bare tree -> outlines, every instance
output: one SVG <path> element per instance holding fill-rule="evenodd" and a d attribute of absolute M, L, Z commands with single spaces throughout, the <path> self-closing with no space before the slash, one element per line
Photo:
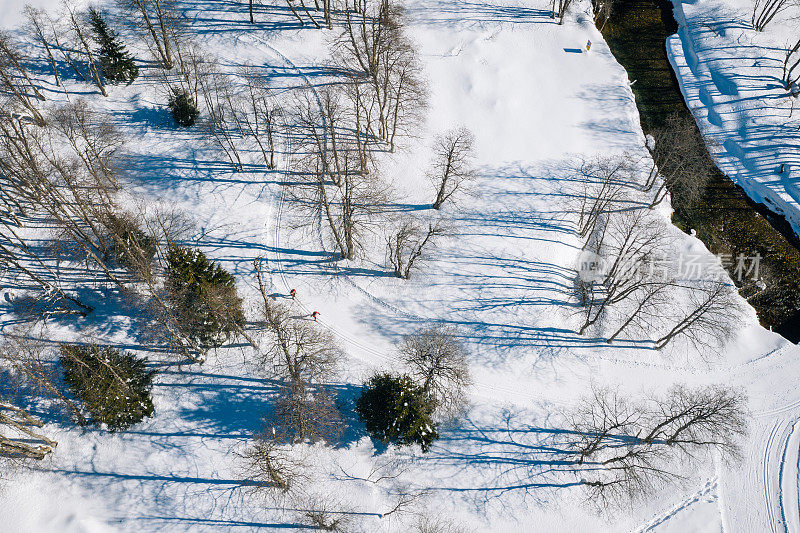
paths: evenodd
<path fill-rule="evenodd" d="M 428 175 L 429 179 L 434 186 L 436 196 L 432 205 L 433 209 L 438 209 L 457 192 L 463 189 L 475 176 L 475 172 L 472 166 L 472 161 L 474 157 L 474 135 L 465 128 L 459 128 L 446 133 L 435 142 L 433 165 Z"/>
<path fill-rule="evenodd" d="M 32 35 L 44 48 L 51 65 L 56 84 L 56 86 L 61 86 L 61 82 L 58 70 L 58 66 L 51 47 L 51 39 L 48 25 L 45 21 L 46 14 L 43 10 L 35 8 L 30 5 L 26 5 L 24 11 L 29 27 L 29 31 Z"/>
<path fill-rule="evenodd" d="M 263 299 L 263 317 L 266 328 L 267 343 L 266 348 L 261 357 L 261 362 L 271 375 L 290 383 L 302 393 L 312 383 L 324 383 L 335 375 L 336 369 L 344 357 L 344 353 L 330 333 L 322 329 L 315 322 L 296 317 L 295 311 L 289 306 L 275 302 L 268 297 Z"/>
<path fill-rule="evenodd" d="M 42 460 L 56 449 L 57 443 L 40 433 L 36 428 L 40 428 L 44 425 L 42 421 L 22 409 L 7 403 L 0 402 L 0 457 L 14 459 L 29 459 Z"/>
<path fill-rule="evenodd" d="M 168 70 L 172 69 L 174 65 L 173 50 L 174 39 L 178 28 L 178 19 L 174 11 L 173 0 L 120 0 L 121 4 L 131 12 L 138 15 L 140 23 L 149 34 L 152 40 L 152 45 L 155 49 L 154 55 L 161 61 L 163 67 Z"/>
<path fill-rule="evenodd" d="M 466 390 L 471 384 L 467 350 L 458 339 L 458 332 L 454 327 L 442 326 L 430 326 L 405 337 L 399 349 L 404 362 L 410 369 L 411 374 L 431 399 L 438 413 L 445 418 L 456 416 L 466 407 Z"/>
<path fill-rule="evenodd" d="M 655 289 L 657 294 L 663 290 L 662 285 L 671 283 L 669 279 L 664 279 L 650 275 L 656 262 L 664 256 L 668 242 L 664 233 L 662 224 L 645 209 L 634 209 L 613 214 L 597 227 L 589 242 L 588 249 L 602 261 L 602 270 L 597 272 L 581 272 L 579 283 L 582 299 L 584 321 L 578 332 L 582 335 L 588 328 L 603 318 L 609 309 L 642 293 Z"/>
<path fill-rule="evenodd" d="M 752 25 L 755 30 L 760 32 L 764 30 L 769 23 L 773 20 L 775 16 L 791 4 L 787 0 L 755 0 L 751 20 Z"/>
<path fill-rule="evenodd" d="M 695 346 L 713 347 L 724 344 L 735 332 L 740 325 L 743 317 L 743 309 L 735 287 L 729 282 L 711 279 L 697 281 L 685 287 L 684 296 L 674 307 L 685 309 L 682 314 L 668 331 L 655 341 L 656 348 L 661 349 L 677 338 L 684 338 Z"/>
<path fill-rule="evenodd" d="M 387 237 L 387 256 L 388 262 L 396 276 L 403 279 L 409 279 L 413 270 L 419 267 L 419 261 L 424 258 L 424 254 L 428 248 L 434 244 L 433 239 L 446 233 L 440 222 L 429 223 L 427 230 L 423 229 L 418 222 L 412 219 L 402 222 L 396 230 Z"/>
<path fill-rule="evenodd" d="M 684 206 L 692 206 L 701 198 L 710 175 L 711 163 L 702 138 L 691 116 L 675 114 L 668 118 L 665 125 L 654 130 L 647 146 L 653 160 L 643 189 L 652 192 L 651 208 L 657 205 L 666 198 L 668 192 L 672 195 L 673 201 L 677 201 Z M 657 186 L 659 176 L 663 177 Z"/>
<path fill-rule="evenodd" d="M 333 91 L 322 91 L 319 102 L 307 93 L 301 94 L 296 114 L 301 130 L 301 135 L 295 153 L 303 182 L 292 191 L 298 205 L 314 218 L 323 220 L 329 237 L 342 259 L 353 259 L 361 248 L 367 235 L 376 230 L 378 217 L 384 212 L 387 199 L 385 187 L 380 181 L 378 168 L 370 152 L 362 142 L 363 135 L 358 129 L 359 125 L 353 115 L 342 110 L 341 94 Z"/>
<path fill-rule="evenodd" d="M 240 145 L 245 133 L 243 129 L 241 100 L 236 93 L 236 89 L 231 81 L 227 76 L 215 74 L 200 77 L 200 87 L 207 111 L 205 123 L 207 129 L 232 164 L 235 171 L 240 171 L 244 169 Z"/>
<path fill-rule="evenodd" d="M 0 205 L 0 266 L 6 273 L 20 274 L 31 281 L 41 291 L 29 303 L 29 310 L 34 316 L 45 320 L 55 315 L 74 314 L 85 316 L 94 309 L 79 301 L 77 297 L 70 295 L 63 287 L 61 276 L 42 259 L 39 254 L 34 253 L 26 240 L 18 229 L 23 224 L 19 223 L 16 228 L 9 219 L 15 218 L 12 212 Z"/>
<path fill-rule="evenodd" d="M 64 18 L 69 19 L 68 15 L 64 15 L 54 20 L 47 12 L 42 12 L 43 22 L 46 22 L 49 29 L 49 33 L 52 38 L 55 48 L 59 51 L 62 58 L 78 77 L 83 81 L 88 81 L 87 75 L 78 67 L 79 60 L 74 56 L 76 49 L 81 47 L 78 43 L 71 43 L 64 37 L 71 37 L 73 33 L 71 29 L 71 21 L 65 21 Z"/>
<path fill-rule="evenodd" d="M 46 398 L 54 399 L 69 412 L 80 425 L 84 425 L 86 420 L 81 411 L 73 401 L 66 395 L 61 386 L 59 377 L 47 356 L 47 348 L 44 343 L 32 336 L 26 331 L 18 331 L 11 334 L 7 334 L 3 343 L 0 347 L 0 362 L 15 370 L 13 375 L 14 381 L 9 385 L 19 388 L 25 386 L 33 389 Z"/>
<path fill-rule="evenodd" d="M 444 517 L 439 514 L 428 513 L 421 516 L 415 526 L 414 533 L 468 533 L 471 531 L 467 527 L 460 524 L 454 519 L 450 517 Z"/>
<path fill-rule="evenodd" d="M 333 399 L 324 387 L 324 383 L 335 375 L 336 369 L 345 355 L 330 333 L 317 328 L 317 324 L 293 315 L 291 308 L 273 301 L 267 294 L 260 265 L 257 260 L 255 266 L 263 307 L 263 320 L 266 327 L 266 348 L 260 355 L 261 363 L 271 375 L 281 380 L 283 384 L 273 407 L 273 411 L 266 419 L 266 431 L 277 438 L 291 442 L 314 441 L 334 441 L 343 430 L 343 421 Z"/>
<path fill-rule="evenodd" d="M 586 237 L 594 233 L 598 223 L 614 212 L 625 208 L 628 201 L 627 190 L 633 180 L 634 169 L 626 156 L 599 158 L 588 162 L 584 161 L 578 170 L 581 188 L 577 195 L 579 202 L 577 229 L 579 236 Z"/>
<path fill-rule="evenodd" d="M 332 493 L 312 494 L 306 497 L 304 501 L 298 503 L 298 511 L 299 519 L 310 527 L 319 530 L 340 533 L 350 531 L 353 524 L 353 514 L 339 498 Z"/>
<path fill-rule="evenodd" d="M 92 49 L 86 36 L 90 30 L 86 26 L 87 14 L 82 12 L 76 13 L 69 4 L 65 4 L 68 14 L 69 21 L 77 41 L 86 56 L 88 69 L 95 84 L 99 89 L 103 97 L 108 95 L 104 85 L 100 69 L 95 61 L 94 55 Z"/>
<path fill-rule="evenodd" d="M 56 109 L 50 116 L 53 127 L 31 129 L 22 121 L 11 119 L 0 122 L 0 150 L 6 182 L 20 202 L 27 204 L 38 214 L 44 214 L 50 223 L 72 247 L 101 269 L 108 279 L 122 287 L 123 283 L 101 257 L 105 254 L 102 221 L 105 214 L 116 211 L 115 196 L 118 189 L 114 160 L 121 146 L 114 129 L 108 124 L 103 125 L 96 115 L 88 111 L 85 104 L 80 101 Z"/>
<path fill-rule="evenodd" d="M 558 19 L 558 23 L 559 25 L 563 24 L 565 17 L 572 5 L 572 0 L 553 0 L 551 10 L 551 19 Z"/>
<path fill-rule="evenodd" d="M 782 79 L 786 90 L 792 90 L 792 88 L 800 79 L 800 71 L 795 71 L 800 65 L 800 39 L 798 39 L 793 46 L 787 46 L 787 48 L 783 64 L 783 74 Z"/>
<path fill-rule="evenodd" d="M 344 430 L 344 423 L 341 415 L 336 406 L 333 398 L 327 390 L 321 387 L 312 388 L 308 387 L 301 389 L 288 382 L 280 390 L 273 404 L 272 411 L 265 418 L 265 431 L 274 434 L 279 441 L 292 443 L 309 442 L 335 442 L 341 435 Z"/>
<path fill-rule="evenodd" d="M 246 68 L 240 73 L 245 83 L 245 98 L 246 102 L 243 106 L 243 111 L 241 115 L 241 121 L 247 134 L 255 140 L 259 147 L 263 156 L 264 164 L 270 169 L 274 169 L 276 165 L 275 159 L 276 153 L 276 137 L 282 128 L 280 123 L 283 113 L 282 109 L 272 101 L 267 87 L 258 83 L 258 77 L 252 69 Z"/>
<path fill-rule="evenodd" d="M 239 455 L 243 462 L 242 473 L 246 480 L 245 486 L 253 492 L 270 494 L 285 494 L 295 489 L 306 480 L 305 472 L 308 466 L 286 445 L 279 443 L 274 434 L 270 431 L 256 434 L 253 442 Z"/>
<path fill-rule="evenodd" d="M 612 15 L 614 8 L 614 0 L 592 0 L 592 9 L 595 25 L 599 27 L 600 31 L 603 31 L 605 25 Z"/>
<path fill-rule="evenodd" d="M 403 10 L 386 2 L 363 3 L 357 10 L 345 9 L 345 28 L 338 41 L 337 51 L 342 71 L 350 73 L 351 83 L 370 88 L 359 93 L 358 114 L 371 118 L 363 127 L 364 131 L 388 143 L 390 150 L 394 150 L 397 136 L 405 133 L 420 119 L 420 113 L 427 103 L 427 92 L 418 60 L 414 48 L 403 33 Z"/>
<path fill-rule="evenodd" d="M 3 107 L 3 115 L 10 115 L 17 110 L 29 113 L 31 120 L 39 126 L 44 126 L 45 120 L 33 100 L 46 100 L 29 75 L 24 65 L 25 59 L 10 35 L 0 32 L 0 103 Z"/>
<path fill-rule="evenodd" d="M 716 452 L 729 461 L 740 456 L 739 440 L 747 431 L 746 397 L 736 389 L 720 386 L 710 386 L 693 389 L 676 384 L 662 397 L 653 397 L 642 400 L 630 400 L 614 390 L 597 388 L 568 415 L 570 434 L 568 445 L 581 469 L 589 497 L 600 507 L 607 507 L 645 497 L 661 484 L 680 477 L 680 467 Z"/>

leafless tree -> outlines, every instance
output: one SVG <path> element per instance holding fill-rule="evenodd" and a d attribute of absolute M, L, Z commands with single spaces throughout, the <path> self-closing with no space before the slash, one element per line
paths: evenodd
<path fill-rule="evenodd" d="M 576 464 L 580 466 L 589 497 L 601 508 L 647 497 L 657 486 L 680 477 L 680 467 L 716 452 L 729 461 L 740 456 L 739 440 L 747 431 L 746 397 L 738 390 L 721 386 L 710 386 L 693 389 L 676 384 L 662 397 L 655 396 L 642 400 L 632 400 L 611 389 L 597 388 L 568 415 L 570 434 L 568 444 Z"/>
<path fill-rule="evenodd" d="M 47 12 L 42 12 L 42 22 L 46 23 L 55 48 L 59 51 L 61 57 L 79 78 L 83 81 L 89 81 L 86 74 L 79 66 L 79 59 L 74 55 L 81 53 L 75 49 L 80 49 L 80 43 L 73 42 L 74 33 L 71 29 L 71 22 L 69 19 L 68 10 L 64 9 L 68 12 L 54 18 Z"/>
<path fill-rule="evenodd" d="M 627 191 L 633 179 L 634 170 L 628 158 L 624 156 L 618 157 L 599 157 L 591 161 L 585 161 L 581 163 L 578 173 L 580 180 L 580 189 L 576 195 L 579 201 L 577 228 L 579 236 L 584 237 L 593 234 L 599 222 L 614 212 L 625 208 L 629 204 Z"/>
<path fill-rule="evenodd" d="M 296 312 L 290 306 L 275 302 L 268 298 L 264 298 L 263 316 L 267 339 L 266 347 L 261 362 L 271 375 L 290 383 L 302 393 L 313 383 L 324 383 L 334 376 L 337 367 L 344 357 L 344 353 L 330 333 L 318 327 L 316 323 L 296 316 Z"/>
<path fill-rule="evenodd" d="M 300 138 L 294 151 L 303 183 L 293 189 L 292 193 L 300 206 L 315 219 L 322 219 L 329 237 L 342 259 L 353 259 L 361 248 L 364 240 L 369 233 L 375 231 L 378 218 L 385 210 L 387 196 L 386 189 L 379 176 L 379 170 L 370 151 L 363 142 L 363 136 L 353 115 L 340 110 L 343 105 L 341 95 L 333 91 L 321 91 L 320 101 L 307 93 L 300 94 L 296 114 L 300 132 Z"/>
<path fill-rule="evenodd" d="M 80 425 L 84 425 L 86 420 L 81 411 L 73 401 L 66 395 L 61 386 L 59 378 L 47 357 L 47 348 L 45 344 L 33 336 L 27 331 L 16 331 L 11 334 L 7 334 L 3 343 L 0 347 L 0 363 L 13 369 L 13 382 L 8 384 L 14 387 L 28 387 L 36 391 L 44 397 L 55 400 L 69 412 Z"/>
<path fill-rule="evenodd" d="M 345 28 L 340 37 L 336 48 L 342 70 L 351 73 L 351 83 L 369 87 L 359 93 L 358 114 L 373 119 L 363 126 L 365 131 L 389 144 L 390 150 L 394 150 L 397 137 L 410 129 L 420 119 L 420 113 L 427 103 L 427 90 L 422 77 L 422 71 L 413 46 L 403 34 L 403 10 L 384 1 L 364 3 L 359 10 L 345 9 Z"/>
<path fill-rule="evenodd" d="M 200 89 L 206 108 L 206 117 L 205 124 L 208 131 L 225 154 L 233 166 L 235 171 L 240 171 L 244 169 L 241 151 L 241 142 L 245 134 L 242 118 L 243 113 L 242 102 L 230 78 L 221 74 L 209 74 L 200 78 Z"/>
<path fill-rule="evenodd" d="M 582 272 L 579 281 L 582 297 L 584 321 L 578 332 L 582 335 L 588 328 L 602 319 L 611 307 L 653 290 L 658 294 L 663 290 L 662 285 L 669 284 L 670 280 L 651 275 L 657 261 L 664 257 L 668 242 L 661 223 L 647 209 L 634 209 L 613 214 L 596 227 L 595 232 L 590 236 L 588 250 L 598 257 L 602 263 L 602 270 L 595 273 Z M 648 308 L 643 306 L 640 311 Z"/>
<path fill-rule="evenodd" d="M 120 0 L 121 4 L 132 13 L 138 15 L 139 21 L 151 37 L 156 56 L 161 62 L 164 68 L 168 70 L 173 69 L 173 45 L 176 32 L 178 28 L 178 19 L 174 11 L 174 6 L 172 0 Z"/>
<path fill-rule="evenodd" d="M 599 25 L 599 29 L 602 31 L 605 25 L 611 16 L 614 8 L 614 0 L 592 0 L 592 8 L 595 25 Z"/>
<path fill-rule="evenodd" d="M 298 502 L 298 516 L 301 522 L 317 530 L 339 533 L 350 531 L 353 525 L 353 513 L 339 498 L 332 493 L 320 494 L 309 494 L 303 501 Z"/>
<path fill-rule="evenodd" d="M 401 222 L 398 228 L 387 237 L 387 259 L 396 277 L 404 279 L 409 279 L 413 270 L 419 267 L 419 262 L 424 258 L 424 254 L 428 248 L 435 244 L 433 240 L 439 236 L 445 234 L 444 228 L 440 222 L 429 223 L 427 230 L 423 229 L 417 221 L 412 219 Z"/>
<path fill-rule="evenodd" d="M 793 46 L 787 46 L 787 48 L 783 64 L 783 75 L 782 77 L 786 90 L 792 90 L 792 87 L 795 86 L 800 79 L 800 71 L 796 70 L 800 64 L 800 39 L 798 39 Z"/>
<path fill-rule="evenodd" d="M 305 0 L 286 0 L 289 7 L 302 26 L 305 26 L 305 21 L 302 16 L 298 11 L 296 2 L 299 2 L 299 7 L 310 21 L 312 22 L 317 29 L 322 27 L 313 14 L 311 9 L 306 5 Z M 330 21 L 330 13 L 329 11 L 324 14 L 327 17 L 325 21 Z M 326 0 L 326 6 L 330 5 Z"/>
<path fill-rule="evenodd" d="M 255 266 L 262 303 L 262 318 L 265 326 L 266 346 L 260 356 L 260 362 L 267 370 L 269 374 L 281 380 L 283 384 L 271 414 L 266 420 L 267 432 L 281 439 L 293 442 L 326 440 L 336 440 L 343 430 L 342 418 L 324 384 L 333 377 L 345 354 L 331 334 L 317 327 L 316 323 L 294 315 L 291 307 L 273 301 L 267 293 L 259 263 L 256 261 Z"/>
<path fill-rule="evenodd" d="M 4 32 L 0 32 L 0 103 L 3 107 L 3 115 L 10 115 L 17 110 L 28 113 L 32 121 L 39 126 L 43 126 L 45 121 L 34 100 L 42 101 L 46 99 L 38 89 L 35 83 L 30 77 L 24 65 L 25 59 L 11 36 Z"/>
<path fill-rule="evenodd" d="M 648 141 L 647 147 L 652 157 L 652 163 L 643 190 L 652 192 L 651 208 L 657 205 L 666 198 L 668 192 L 684 206 L 692 206 L 700 199 L 710 176 L 711 163 L 705 147 L 705 143 L 691 117 L 675 114 L 668 118 L 665 125 L 654 130 Z M 659 184 L 658 176 L 662 177 Z"/>
<path fill-rule="evenodd" d="M 436 198 L 431 206 L 435 209 L 440 209 L 442 205 L 456 193 L 464 188 L 475 176 L 475 172 L 472 166 L 474 155 L 474 135 L 465 128 L 459 128 L 446 133 L 435 142 L 433 166 L 429 172 L 428 177 L 435 189 Z"/>
<path fill-rule="evenodd" d="M 564 23 L 564 19 L 572 5 L 572 0 L 552 0 L 551 17 L 553 19 L 558 19 L 558 24 L 560 25 Z"/>
<path fill-rule="evenodd" d="M 467 405 L 466 392 L 471 383 L 467 350 L 458 339 L 458 332 L 454 327 L 442 326 L 430 326 L 405 337 L 399 349 L 404 362 L 410 369 L 411 375 L 422 387 L 433 403 L 438 414 L 445 418 L 451 418 L 459 414 Z"/>
<path fill-rule="evenodd" d="M 30 5 L 25 5 L 24 12 L 28 22 L 29 32 L 43 47 L 50 62 L 55 80 L 57 86 L 61 86 L 61 82 L 58 70 L 58 65 L 53 53 L 51 43 L 50 26 L 45 20 L 47 16 L 45 12 Z"/>
<path fill-rule="evenodd" d="M 764 30 L 769 23 L 773 20 L 776 15 L 792 4 L 787 0 L 755 0 L 751 20 L 752 25 L 755 30 L 760 32 Z"/>
<path fill-rule="evenodd" d="M 65 290 L 59 273 L 48 265 L 38 254 L 33 251 L 19 230 L 22 224 L 13 225 L 12 218 L 16 218 L 6 207 L 0 206 L 0 267 L 8 274 L 19 274 L 30 280 L 39 291 L 28 303 L 31 316 L 38 318 L 47 319 L 54 315 L 71 314 L 78 314 L 84 316 L 93 310 L 90 306 L 85 305 L 76 297 L 70 294 Z"/>
<path fill-rule="evenodd" d="M 308 441 L 313 442 L 335 442 L 341 435 L 344 429 L 344 423 L 341 415 L 336 406 L 333 398 L 327 390 L 321 387 L 297 387 L 290 383 L 286 383 L 280 390 L 274 402 L 272 411 L 265 419 L 265 431 L 273 433 L 280 442 L 296 443 Z"/>
<path fill-rule="evenodd" d="M 469 533 L 471 530 L 460 524 L 454 519 L 450 517 L 444 517 L 438 514 L 427 513 L 421 516 L 415 526 L 414 533 Z"/>
<path fill-rule="evenodd" d="M 241 73 L 245 86 L 245 101 L 241 115 L 241 120 L 246 134 L 254 139 L 258 145 L 263 156 L 264 164 L 270 169 L 274 169 L 276 165 L 275 159 L 276 153 L 276 137 L 280 134 L 283 111 L 271 98 L 267 87 L 259 84 L 257 75 L 249 68 L 245 68 Z"/>
<path fill-rule="evenodd" d="M 729 282 L 711 279 L 709 280 L 697 280 L 683 288 L 684 297 L 675 304 L 675 308 L 682 309 L 682 313 L 671 328 L 655 341 L 656 348 L 661 349 L 677 338 L 682 338 L 698 347 L 715 347 L 723 344 L 731 338 L 740 325 L 743 317 L 743 309 L 735 287 Z"/>
<path fill-rule="evenodd" d="M 661 323 L 665 313 L 674 303 L 674 295 L 679 286 L 678 282 L 668 273 L 661 275 L 653 273 L 651 278 L 641 283 L 637 290 L 630 295 L 626 306 L 617 312 L 618 320 L 613 333 L 606 340 L 610 344 L 625 332 L 636 331 L 640 336 L 647 338 L 652 334 L 654 327 Z"/>
<path fill-rule="evenodd" d="M 11 119 L 0 122 L 0 149 L 6 181 L 19 201 L 30 207 L 38 214 L 44 214 L 50 223 L 75 250 L 101 269 L 107 278 L 120 286 L 124 285 L 102 258 L 105 254 L 102 221 L 105 214 L 116 211 L 115 196 L 118 189 L 114 160 L 122 145 L 113 127 L 104 123 L 80 100 L 57 109 L 49 117 L 53 125 L 47 128 L 30 128 L 22 121 Z"/>
<path fill-rule="evenodd" d="M 252 491 L 269 495 L 280 494 L 285 494 L 295 489 L 307 479 L 305 473 L 307 466 L 297 453 L 293 453 L 290 447 L 278 441 L 275 434 L 270 431 L 256 434 L 252 442 L 240 455 L 243 464 L 242 473 L 246 480 L 245 486 Z"/>
<path fill-rule="evenodd" d="M 76 40 L 86 57 L 87 66 L 91 76 L 103 96 L 108 96 L 107 92 L 105 88 L 99 66 L 96 62 L 88 36 L 90 31 L 87 27 L 88 14 L 81 12 L 76 12 L 70 5 L 65 3 L 64 5 L 67 11 L 71 29 L 74 33 Z"/>
<path fill-rule="evenodd" d="M 0 402 L 0 457 L 14 459 L 29 459 L 42 460 L 55 450 L 57 443 L 40 433 L 36 428 L 40 428 L 44 425 L 42 421 L 22 409 L 7 403 Z"/>

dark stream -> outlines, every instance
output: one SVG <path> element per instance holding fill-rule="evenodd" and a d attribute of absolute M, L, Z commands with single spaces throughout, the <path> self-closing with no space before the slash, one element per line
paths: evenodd
<path fill-rule="evenodd" d="M 740 284 L 740 292 L 757 311 L 760 322 L 795 343 L 800 342 L 800 241 L 783 218 L 772 213 L 764 206 L 751 201 L 744 191 L 713 166 L 709 155 L 709 165 L 713 167 L 712 176 L 701 200 L 693 205 L 680 205 L 680 200 L 673 200 L 673 222 L 684 231 L 695 229 L 699 237 L 713 253 L 751 256 L 761 255 L 761 284 L 751 280 Z M 675 113 L 690 116 L 666 53 L 665 39 L 678 30 L 669 0 L 618 0 L 614 13 L 602 31 L 615 57 L 626 69 L 631 81 L 645 134 L 664 124 L 666 119 Z M 704 142 L 697 130 L 697 142 Z"/>

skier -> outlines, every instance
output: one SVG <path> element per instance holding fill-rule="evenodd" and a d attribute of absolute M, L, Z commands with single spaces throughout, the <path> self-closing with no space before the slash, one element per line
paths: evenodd
<path fill-rule="evenodd" d="M 313 321 L 317 321 L 317 317 L 321 314 L 317 311 L 313 311 L 311 315 L 311 317 L 315 320 Z"/>
<path fill-rule="evenodd" d="M 296 290 L 293 288 L 292 288 L 289 293 L 291 298 L 294 300 L 296 297 Z"/>

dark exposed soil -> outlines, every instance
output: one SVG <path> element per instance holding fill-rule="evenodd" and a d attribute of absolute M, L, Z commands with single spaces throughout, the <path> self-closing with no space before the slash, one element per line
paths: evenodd
<path fill-rule="evenodd" d="M 800 241 L 783 218 L 772 213 L 764 206 L 751 201 L 744 191 L 713 166 L 709 157 L 709 165 L 713 167 L 712 177 L 699 204 L 688 206 L 673 200 L 673 222 L 684 231 L 695 229 L 699 237 L 714 254 L 761 256 L 761 284 L 752 281 L 746 282 L 739 289 L 756 310 L 762 324 L 775 330 L 794 343 L 800 340 Z M 678 30 L 669 0 L 619 0 L 612 17 L 603 28 L 603 34 L 616 58 L 626 69 L 631 81 L 645 134 L 662 125 L 669 116 L 676 113 L 688 116 L 689 112 L 666 54 L 665 39 Z M 697 131 L 698 142 L 704 142 Z M 729 270 L 733 269 L 736 261 L 732 261 Z"/>

